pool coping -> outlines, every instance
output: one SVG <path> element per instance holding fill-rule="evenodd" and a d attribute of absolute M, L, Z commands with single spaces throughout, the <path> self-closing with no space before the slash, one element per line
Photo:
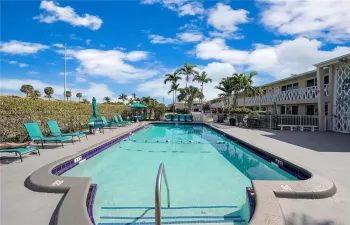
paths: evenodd
<path fill-rule="evenodd" d="M 175 122 L 162 122 L 142 123 L 132 130 L 123 133 L 89 147 L 75 154 L 60 159 L 44 166 L 31 174 L 27 181 L 27 185 L 31 190 L 35 191 L 51 193 L 66 193 L 64 199 L 55 216 L 55 224 L 60 225 L 72 224 L 93 225 L 94 221 L 92 213 L 92 207 L 93 199 L 87 199 L 91 185 L 91 178 L 83 177 L 61 177 L 59 175 L 90 158 L 98 154 L 116 143 L 151 124 L 172 124 Z M 336 193 L 336 187 L 333 182 L 319 175 L 313 171 L 300 166 L 295 162 L 281 158 L 262 149 L 230 135 L 214 126 L 208 123 L 196 122 L 191 123 L 186 122 L 183 124 L 198 125 L 205 125 L 235 142 L 245 147 L 250 151 L 284 169 L 292 168 L 297 174 L 309 177 L 308 179 L 295 181 L 271 181 L 253 180 L 252 183 L 254 189 L 256 206 L 254 213 L 248 225 L 286 225 L 285 219 L 277 198 L 316 199 L 331 197 Z M 97 186 L 94 186 L 92 192 L 96 191 Z"/>

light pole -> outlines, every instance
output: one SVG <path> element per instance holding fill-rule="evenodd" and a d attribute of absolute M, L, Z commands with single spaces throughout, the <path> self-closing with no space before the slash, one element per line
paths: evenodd
<path fill-rule="evenodd" d="M 67 44 L 65 42 L 64 47 L 64 102 L 66 99 L 66 48 Z"/>

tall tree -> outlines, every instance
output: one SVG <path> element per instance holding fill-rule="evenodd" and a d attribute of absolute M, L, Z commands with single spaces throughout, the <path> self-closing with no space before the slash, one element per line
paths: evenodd
<path fill-rule="evenodd" d="M 70 98 L 71 101 L 71 91 L 66 91 L 66 97 L 68 102 L 68 98 Z"/>
<path fill-rule="evenodd" d="M 199 75 L 199 74 L 194 77 L 193 81 L 196 81 L 200 83 L 201 85 L 201 92 L 204 93 L 203 90 L 203 84 L 206 83 L 212 82 L 212 79 L 208 77 L 208 75 L 205 71 L 201 71 L 203 72 Z M 201 111 L 203 111 L 203 98 L 199 99 L 201 100 Z"/>
<path fill-rule="evenodd" d="M 228 110 L 230 110 L 230 98 L 235 88 L 235 85 L 232 78 L 230 77 L 225 77 L 227 78 L 223 78 L 220 82 L 219 85 L 215 87 L 223 92 L 223 94 L 219 94 L 220 97 L 224 97 L 227 98 Z"/>
<path fill-rule="evenodd" d="M 155 110 L 158 104 L 157 100 L 153 98 L 151 98 L 148 105 L 149 113 L 149 119 L 151 119 L 153 111 Z"/>
<path fill-rule="evenodd" d="M 178 72 L 176 71 L 172 73 L 165 74 L 166 79 L 164 80 L 164 84 L 168 83 L 166 82 L 171 82 L 172 84 L 172 87 L 175 87 L 177 83 L 181 78 L 182 80 L 182 77 L 178 75 Z M 176 97 L 176 93 L 177 89 L 175 89 L 174 92 L 175 92 L 173 96 L 173 100 L 175 95 Z M 173 84 L 174 82 L 175 84 L 174 86 Z M 178 85 L 177 86 L 178 88 Z"/>
<path fill-rule="evenodd" d="M 132 99 L 135 100 L 137 99 L 137 97 L 136 93 L 132 93 Z"/>
<path fill-rule="evenodd" d="M 49 100 L 50 100 L 54 92 L 54 89 L 51 87 L 45 87 L 44 92 L 45 93 L 47 98 L 49 98 Z"/>
<path fill-rule="evenodd" d="M 175 83 L 177 82 L 172 82 L 171 88 L 168 92 L 169 95 L 172 91 L 173 95 L 173 105 L 172 103 L 173 109 L 173 114 L 175 111 L 175 104 L 174 106 L 175 102 L 175 93 L 177 89 L 178 91 L 179 84 Z"/>
<path fill-rule="evenodd" d="M 37 99 L 41 97 L 41 94 L 39 90 L 34 90 L 30 93 L 30 97 L 34 99 Z"/>
<path fill-rule="evenodd" d="M 82 98 L 82 94 L 83 93 L 79 92 L 76 94 L 76 96 L 79 100 L 80 103 L 80 98 Z"/>
<path fill-rule="evenodd" d="M 203 94 L 202 93 L 198 88 L 193 86 L 190 86 L 186 88 L 180 88 L 179 90 L 180 94 L 177 97 L 179 101 L 183 101 L 187 96 L 188 98 L 188 109 L 191 113 L 193 105 L 193 103 L 194 99 L 199 98 L 203 98 Z"/>
<path fill-rule="evenodd" d="M 26 97 L 28 97 L 34 90 L 33 86 L 28 84 L 25 84 L 21 86 L 20 91 L 26 94 Z"/>
<path fill-rule="evenodd" d="M 106 98 L 105 96 L 103 100 L 107 101 L 106 102 L 106 103 L 110 103 L 111 99 L 110 97 L 106 96 Z"/>
<path fill-rule="evenodd" d="M 196 76 L 200 73 L 193 68 L 195 68 L 198 66 L 194 64 L 191 65 L 186 62 L 184 64 L 184 67 L 177 70 L 176 72 L 181 75 L 184 75 L 186 78 L 186 89 L 184 90 L 188 90 L 187 88 L 188 82 L 191 76 L 195 77 Z M 186 102 L 188 99 L 188 93 L 186 93 Z"/>
<path fill-rule="evenodd" d="M 124 105 L 125 103 L 125 101 L 128 100 L 127 95 L 124 93 L 123 93 L 119 95 L 118 99 L 123 101 Z"/>
<path fill-rule="evenodd" d="M 244 75 L 244 76 L 242 84 L 242 88 L 244 100 L 244 108 L 245 106 L 245 97 L 251 93 L 254 93 L 256 90 L 254 86 L 253 87 L 253 82 L 252 78 L 258 74 L 257 72 L 253 71 L 246 75 Z"/>

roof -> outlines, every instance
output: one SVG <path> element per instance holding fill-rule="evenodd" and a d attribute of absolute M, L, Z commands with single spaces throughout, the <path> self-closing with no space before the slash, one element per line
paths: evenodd
<path fill-rule="evenodd" d="M 281 82 L 286 81 L 300 77 L 311 74 L 316 72 L 316 70 L 312 70 L 310 71 L 304 72 L 299 74 L 293 75 L 291 75 L 288 77 L 281 79 L 268 83 L 261 85 L 259 86 L 262 87 L 273 84 Z"/>
<path fill-rule="evenodd" d="M 324 61 L 313 65 L 315 66 L 316 66 L 316 67 L 321 65 L 326 66 L 333 64 L 338 63 L 340 59 L 345 58 L 350 58 L 350 53 L 343 55 L 326 61 Z"/>

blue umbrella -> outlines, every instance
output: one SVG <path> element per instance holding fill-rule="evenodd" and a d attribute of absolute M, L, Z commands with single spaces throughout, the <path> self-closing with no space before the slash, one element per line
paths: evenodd
<path fill-rule="evenodd" d="M 95 97 L 93 97 L 92 102 L 93 113 L 92 116 L 97 118 L 99 114 L 98 115 L 97 105 Z"/>

